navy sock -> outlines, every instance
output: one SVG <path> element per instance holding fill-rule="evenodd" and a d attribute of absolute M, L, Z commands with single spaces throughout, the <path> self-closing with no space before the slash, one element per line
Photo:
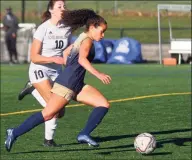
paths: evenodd
<path fill-rule="evenodd" d="M 31 116 L 22 123 L 21 125 L 16 128 L 14 128 L 13 133 L 13 134 L 15 137 L 16 138 L 22 135 L 27 132 L 28 132 L 32 129 L 36 127 L 38 125 L 44 122 L 44 118 L 43 117 L 42 112 L 37 112 L 39 113 L 36 113 Z"/>
<path fill-rule="evenodd" d="M 94 108 L 92 112 L 89 117 L 89 118 L 85 127 L 80 133 L 80 134 L 84 134 L 89 135 L 100 123 L 108 111 L 108 108 L 104 107 L 98 107 Z"/>

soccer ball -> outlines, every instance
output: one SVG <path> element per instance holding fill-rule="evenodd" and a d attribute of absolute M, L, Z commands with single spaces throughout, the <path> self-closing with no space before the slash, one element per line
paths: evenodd
<path fill-rule="evenodd" d="M 134 142 L 134 146 L 137 152 L 141 153 L 142 154 L 147 154 L 151 153 L 155 150 L 156 146 L 156 140 L 154 136 L 148 133 L 141 133 L 143 134 L 139 134 L 135 139 Z"/>

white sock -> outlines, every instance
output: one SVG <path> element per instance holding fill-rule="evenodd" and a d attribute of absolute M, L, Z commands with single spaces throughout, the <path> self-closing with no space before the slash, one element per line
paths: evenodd
<path fill-rule="evenodd" d="M 40 94 L 36 89 L 34 89 L 31 94 L 35 97 L 38 102 L 44 107 L 46 107 L 46 102 L 45 101 Z"/>
<path fill-rule="evenodd" d="M 45 139 L 48 140 L 52 140 L 54 138 L 54 134 L 57 126 L 57 118 L 52 118 L 52 119 L 45 122 Z"/>
<path fill-rule="evenodd" d="M 53 118 L 50 120 L 45 122 L 45 139 L 48 140 L 52 140 L 54 136 L 55 131 L 57 126 L 57 118 Z M 46 107 L 46 103 L 45 101 L 38 91 L 35 89 L 35 91 L 34 89 L 32 93 L 31 93 L 36 99 L 43 107 Z"/>

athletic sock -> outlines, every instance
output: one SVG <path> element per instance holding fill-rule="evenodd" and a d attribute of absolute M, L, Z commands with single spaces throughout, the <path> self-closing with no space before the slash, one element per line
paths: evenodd
<path fill-rule="evenodd" d="M 95 108 L 94 108 L 92 112 L 89 117 L 89 118 L 85 127 L 80 133 L 81 134 L 89 135 L 100 123 L 108 111 L 108 108 L 104 107 L 97 107 Z"/>
<path fill-rule="evenodd" d="M 57 118 L 52 118 L 52 119 L 45 122 L 45 139 L 48 140 L 52 140 L 54 138 L 54 134 L 57 126 Z"/>
<path fill-rule="evenodd" d="M 46 107 L 46 103 L 42 96 L 40 94 L 36 89 L 34 89 L 31 94 L 32 94 L 39 103 L 44 107 Z"/>
<path fill-rule="evenodd" d="M 52 119 L 45 122 L 45 139 L 48 140 L 52 140 L 54 137 L 55 132 L 57 125 L 57 118 L 52 118 Z M 37 89 L 33 90 L 31 94 L 35 97 L 38 102 L 44 107 L 46 107 L 46 103 L 45 101 L 38 91 L 36 90 Z"/>
<path fill-rule="evenodd" d="M 40 124 L 44 122 L 44 118 L 43 117 L 42 112 L 38 112 L 34 114 L 24 121 L 21 125 L 16 128 L 14 128 L 13 133 L 13 134 L 15 137 L 16 138 L 24 134 L 34 128 Z"/>

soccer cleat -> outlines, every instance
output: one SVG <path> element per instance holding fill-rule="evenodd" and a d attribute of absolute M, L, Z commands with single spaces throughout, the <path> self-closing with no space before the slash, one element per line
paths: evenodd
<path fill-rule="evenodd" d="M 25 86 L 19 94 L 18 96 L 18 100 L 22 100 L 27 94 L 31 94 L 34 89 L 35 89 L 32 85 L 30 81 L 28 81 L 25 85 Z"/>
<path fill-rule="evenodd" d="M 79 134 L 77 138 L 77 141 L 80 143 L 86 143 L 90 146 L 97 147 L 99 146 L 99 144 L 93 140 L 90 136 L 86 135 L 83 135 Z"/>
<path fill-rule="evenodd" d="M 10 152 L 13 144 L 14 143 L 16 139 L 13 134 L 13 130 L 14 130 L 12 127 L 11 129 L 7 129 L 6 134 L 7 135 L 5 143 L 5 147 L 8 152 Z"/>
<path fill-rule="evenodd" d="M 43 145 L 47 147 L 57 147 L 58 146 L 53 139 L 51 140 L 46 140 L 45 138 L 44 143 Z"/>

